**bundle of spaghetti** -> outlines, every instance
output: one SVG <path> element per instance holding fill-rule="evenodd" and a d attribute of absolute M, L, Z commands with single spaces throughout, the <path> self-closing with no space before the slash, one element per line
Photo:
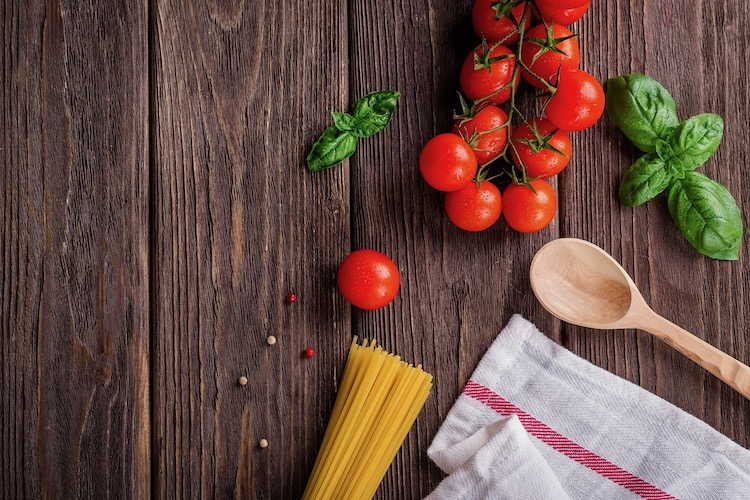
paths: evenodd
<path fill-rule="evenodd" d="M 356 336 L 352 343 L 341 383 L 323 441 L 302 499 L 357 499 L 372 498 L 426 400 L 432 386 L 432 376 L 422 370 L 421 365 L 415 366 L 403 362 L 400 357 L 386 352 L 373 341 L 365 341 L 359 346 Z"/>

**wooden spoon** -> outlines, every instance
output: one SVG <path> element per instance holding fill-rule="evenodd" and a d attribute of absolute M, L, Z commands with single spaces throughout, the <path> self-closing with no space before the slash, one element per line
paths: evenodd
<path fill-rule="evenodd" d="M 597 246 L 587 241 L 571 238 L 562 238 L 544 245 L 533 258 L 530 271 L 530 278 L 533 291 L 545 309 L 565 322 L 594 329 L 640 329 L 648 332 L 665 342 L 722 380 L 750 400 L 750 367 L 742 363 L 657 314 L 648 306 L 631 278 L 613 257 Z"/>

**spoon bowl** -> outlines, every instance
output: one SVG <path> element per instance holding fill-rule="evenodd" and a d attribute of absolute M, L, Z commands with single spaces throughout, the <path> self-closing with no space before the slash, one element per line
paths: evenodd
<path fill-rule="evenodd" d="M 597 246 L 584 240 L 569 238 L 563 238 L 548 243 L 539 250 L 533 259 L 530 272 L 531 285 L 535 294 L 544 307 L 554 315 L 569 323 L 592 328 L 603 329 L 618 328 L 620 323 L 630 310 L 634 297 L 640 298 L 640 294 L 628 274 L 612 257 Z"/>
<path fill-rule="evenodd" d="M 533 291 L 544 308 L 565 322 L 594 329 L 640 329 L 648 332 L 665 342 L 725 382 L 745 397 L 750 399 L 750 367 L 742 363 L 657 314 L 648 306 L 631 278 L 615 259 L 601 248 L 587 241 L 571 238 L 563 238 L 547 243 L 537 253 L 531 262 L 530 279 Z"/>

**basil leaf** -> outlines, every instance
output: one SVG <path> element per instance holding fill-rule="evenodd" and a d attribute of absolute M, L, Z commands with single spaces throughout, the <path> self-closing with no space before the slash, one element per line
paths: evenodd
<path fill-rule="evenodd" d="M 668 196 L 668 208 L 673 219 L 689 243 L 701 253 L 712 258 L 722 260 L 738 260 L 743 231 L 743 225 L 740 211 L 733 197 L 724 186 L 695 171 L 687 171 L 683 180 L 675 179 L 670 185 Z"/>
<path fill-rule="evenodd" d="M 685 176 L 686 169 L 683 161 L 678 158 L 674 157 L 669 160 L 666 164 L 666 170 L 672 178 L 683 179 Z"/>
<path fill-rule="evenodd" d="M 368 137 L 384 129 L 389 122 L 397 101 L 400 95 L 398 91 L 382 91 L 369 94 L 356 102 L 354 106 L 353 113 L 355 120 L 351 130 L 356 136 L 361 138 Z"/>
<path fill-rule="evenodd" d="M 342 161 L 352 155 L 356 151 L 357 137 L 350 132 L 338 130 L 335 126 L 325 130 L 315 143 L 312 148 L 306 159 L 307 165 L 309 170 L 315 172 L 332 166 Z"/>
<path fill-rule="evenodd" d="M 650 200 L 664 191 L 669 184 L 671 178 L 665 168 L 665 162 L 660 158 L 653 154 L 649 154 L 638 159 L 625 173 L 619 189 L 619 200 L 623 205 L 631 207 L 640 205 Z"/>
<path fill-rule="evenodd" d="M 661 139 L 658 139 L 655 144 L 655 150 L 659 158 L 666 162 L 670 161 L 675 155 L 670 145 L 665 141 Z"/>
<path fill-rule="evenodd" d="M 723 135 L 724 123 L 721 117 L 714 114 L 707 113 L 689 118 L 680 124 L 670 139 L 670 146 L 676 157 L 681 159 L 686 170 L 693 170 L 701 166 L 717 150 Z"/>
<path fill-rule="evenodd" d="M 354 128 L 356 120 L 351 114 L 345 113 L 333 112 L 334 124 L 337 129 L 344 132 L 350 131 Z"/>
<path fill-rule="evenodd" d="M 637 147 L 643 151 L 649 153 L 654 152 L 657 139 L 668 139 L 679 123 L 674 100 L 667 90 L 655 80 L 645 75 L 639 74 L 630 74 L 609 79 L 607 83 L 606 98 L 606 110 L 611 120 L 630 140 Z"/>

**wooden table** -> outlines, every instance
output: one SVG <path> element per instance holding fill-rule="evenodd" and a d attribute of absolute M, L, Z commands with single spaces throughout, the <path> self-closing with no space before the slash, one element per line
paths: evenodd
<path fill-rule="evenodd" d="M 561 209 L 552 226 L 532 236 L 515 233 L 502 222 L 480 234 L 463 233 L 445 219 L 441 194 L 427 187 L 416 169 L 420 148 L 430 137 L 450 127 L 461 60 L 477 42 L 470 25 L 471 1 L 139 1 L 5 0 L 0 11 L 3 38 L 0 239 L 0 429 L 0 498 L 225 497 L 293 498 L 301 495 L 325 429 L 352 335 L 371 336 L 407 359 L 420 362 L 435 376 L 435 389 L 379 490 L 379 498 L 418 498 L 433 489 L 443 475 L 426 457 L 427 446 L 482 354 L 510 316 L 519 311 L 573 352 L 671 401 L 746 447 L 750 446 L 750 403 L 688 360 L 642 332 L 595 332 L 559 323 L 540 307 L 530 290 L 527 272 L 532 255 L 543 243 L 566 235 L 599 243 L 623 263 L 655 310 L 749 364 L 750 245 L 746 242 L 738 262 L 714 262 L 691 249 L 671 222 L 664 199 L 631 210 L 615 200 L 619 178 L 638 153 L 606 118 L 590 130 L 573 135 L 574 160 L 557 182 Z M 583 67 L 601 80 L 626 72 L 648 72 L 674 94 L 682 118 L 702 112 L 719 113 L 727 122 L 723 144 L 702 171 L 728 185 L 747 217 L 749 213 L 750 11 L 740 1 L 597 0 L 578 25 Z M 383 133 L 365 141 L 346 165 L 312 175 L 302 163 L 315 137 L 331 122 L 330 111 L 346 109 L 356 98 L 376 89 L 398 89 L 402 94 L 392 122 Z M 354 311 L 336 291 L 335 269 L 352 248 L 380 249 L 396 261 L 403 283 L 394 304 L 375 312 Z M 299 355 L 309 345 L 318 355 L 308 361 Z M 284 302 L 289 291 L 299 295 L 296 304 Z"/>

